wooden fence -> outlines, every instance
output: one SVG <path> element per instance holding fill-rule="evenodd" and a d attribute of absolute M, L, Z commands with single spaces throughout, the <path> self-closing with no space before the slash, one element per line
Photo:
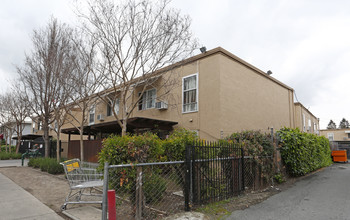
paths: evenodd
<path fill-rule="evenodd" d="M 94 162 L 94 163 L 98 162 L 98 154 L 101 150 L 102 146 L 102 140 L 84 140 L 84 161 L 90 162 Z M 72 159 L 73 158 L 80 158 L 80 141 L 78 140 L 72 140 L 74 141 L 70 141 L 68 147 L 68 158 Z"/>

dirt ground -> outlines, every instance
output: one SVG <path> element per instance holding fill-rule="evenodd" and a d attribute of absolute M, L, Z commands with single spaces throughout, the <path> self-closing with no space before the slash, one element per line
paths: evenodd
<path fill-rule="evenodd" d="M 70 219 L 61 213 L 60 207 L 64 202 L 64 200 L 69 191 L 69 186 L 67 181 L 63 175 L 52 175 L 30 167 L 12 167 L 8 168 L 0 168 L 0 173 L 1 173 L 9 178 L 24 189 L 33 195 L 42 202 L 66 219 Z M 261 191 L 251 192 L 246 192 L 242 195 L 234 198 L 224 203 L 219 203 L 216 208 L 215 206 L 209 206 L 209 209 L 214 209 L 213 212 L 199 208 L 198 211 L 202 211 L 211 219 L 216 219 L 228 214 L 236 210 L 243 209 L 260 202 L 277 193 L 293 185 L 296 179 L 289 179 L 286 183 L 274 186 Z"/>

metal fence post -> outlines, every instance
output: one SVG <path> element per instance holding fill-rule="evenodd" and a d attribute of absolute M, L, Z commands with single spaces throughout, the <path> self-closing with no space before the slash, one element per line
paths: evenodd
<path fill-rule="evenodd" d="M 190 211 L 190 204 L 189 206 L 190 198 L 190 190 L 191 172 L 190 173 L 191 165 L 191 146 L 188 146 L 187 144 L 186 148 L 185 165 L 185 187 L 184 191 L 185 195 L 185 211 Z"/>
<path fill-rule="evenodd" d="M 138 220 L 142 219 L 143 211 L 143 206 L 144 202 L 143 195 L 142 182 L 143 182 L 142 178 L 143 174 L 143 170 L 142 167 L 137 167 L 136 187 L 136 207 L 136 212 L 135 219 Z"/>
<path fill-rule="evenodd" d="M 108 173 L 109 166 L 108 162 L 105 162 L 104 167 L 104 173 L 103 186 L 103 190 L 102 207 L 102 220 L 107 220 L 107 212 L 108 210 L 107 203 L 108 179 L 109 171 Z"/>
<path fill-rule="evenodd" d="M 242 181 L 242 189 L 244 192 L 245 188 L 245 180 L 244 176 L 245 178 L 244 165 L 244 152 L 243 148 L 241 148 L 241 152 L 242 156 L 241 163 L 242 177 L 241 175 Z"/>

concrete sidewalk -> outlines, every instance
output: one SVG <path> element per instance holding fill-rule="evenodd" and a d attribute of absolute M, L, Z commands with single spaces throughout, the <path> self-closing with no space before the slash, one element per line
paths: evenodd
<path fill-rule="evenodd" d="M 22 166 L 22 160 L 20 159 L 16 159 L 14 160 L 0 160 L 0 167 L 17 167 Z M 24 166 L 28 166 L 28 161 L 30 160 L 26 159 L 24 161 Z"/>
<path fill-rule="evenodd" d="M 0 219 L 13 220 L 17 219 L 36 220 L 44 220 L 48 219 L 57 220 L 64 220 L 52 210 L 48 207 L 42 203 L 32 195 L 17 185 L 12 181 L 2 174 L 0 172 Z"/>

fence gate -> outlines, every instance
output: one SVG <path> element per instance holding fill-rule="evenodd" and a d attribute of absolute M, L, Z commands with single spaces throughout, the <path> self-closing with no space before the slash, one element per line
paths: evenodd
<path fill-rule="evenodd" d="M 190 170 L 192 175 L 189 175 L 190 181 L 190 194 L 192 198 L 192 202 L 197 205 L 227 199 L 239 194 L 244 189 L 243 162 L 243 149 L 235 147 L 229 144 L 221 145 L 217 143 L 207 142 L 202 142 L 187 147 L 187 154 L 186 162 L 190 161 Z"/>

